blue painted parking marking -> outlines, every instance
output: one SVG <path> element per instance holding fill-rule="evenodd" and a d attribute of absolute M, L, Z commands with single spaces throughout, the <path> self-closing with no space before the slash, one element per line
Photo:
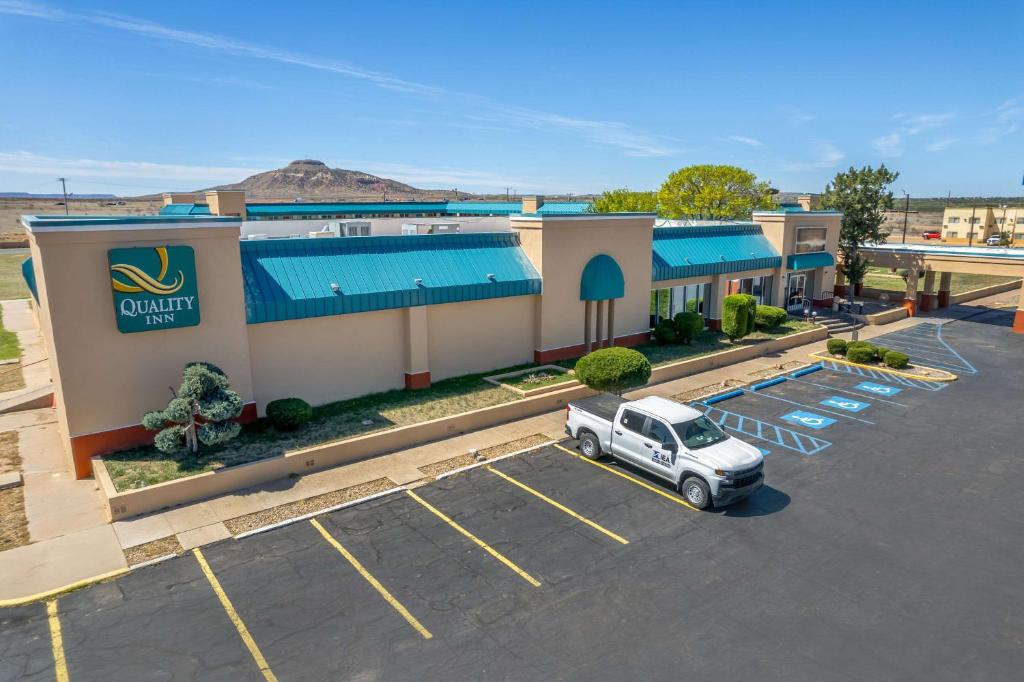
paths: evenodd
<path fill-rule="evenodd" d="M 705 415 L 723 428 L 755 438 L 771 444 L 779 446 L 805 456 L 811 456 L 831 446 L 831 441 L 794 431 L 788 428 L 766 422 L 716 407 L 708 406 L 705 411 Z"/>
<path fill-rule="evenodd" d="M 803 403 L 787 399 L 782 397 L 759 391 L 757 392 L 749 392 L 748 395 L 757 396 L 762 398 L 766 398 L 782 402 L 796 406 L 808 408 L 813 407 Z M 874 425 L 874 422 L 857 417 L 827 410 L 821 410 L 836 416 L 860 422 L 865 424 Z"/>
<path fill-rule="evenodd" d="M 826 359 L 822 364 L 825 369 L 839 373 L 844 373 L 876 380 L 882 382 L 900 385 L 930 391 L 938 391 L 946 388 L 948 384 L 944 382 L 936 382 L 914 379 L 869 368 L 837 363 Z"/>
<path fill-rule="evenodd" d="M 814 429 L 823 429 L 838 421 L 815 413 L 802 411 L 794 411 L 782 416 L 781 419 L 794 424 Z"/>
<path fill-rule="evenodd" d="M 871 382 L 861 382 L 855 386 L 855 388 L 875 395 L 892 396 L 899 393 L 904 389 L 889 385 L 883 385 Z"/>
<path fill-rule="evenodd" d="M 766 456 L 770 454 L 771 450 L 768 449 L 763 447 L 755 446 L 762 455 L 762 456 Z"/>
<path fill-rule="evenodd" d="M 820 404 L 826 406 L 853 412 L 860 412 L 871 405 L 865 402 L 854 400 L 850 398 L 845 398 L 837 396 L 831 396 L 831 397 L 821 401 Z"/>

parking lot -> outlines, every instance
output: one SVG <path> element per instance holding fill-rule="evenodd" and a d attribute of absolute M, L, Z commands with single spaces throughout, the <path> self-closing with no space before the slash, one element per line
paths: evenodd
<path fill-rule="evenodd" d="M 1011 334 L 997 315 L 940 326 L 930 321 L 874 340 L 921 363 L 954 371 L 961 379 L 944 385 L 831 363 L 702 407 L 711 418 L 766 452 L 766 486 L 750 499 L 723 510 L 696 513 L 668 486 L 609 460 L 586 461 L 569 440 L 242 540 L 231 540 L 44 602 L 0 611 L 0 680 L 99 680 L 668 679 L 1015 679 L 1024 665 L 1024 537 L 1021 445 L 1024 338 Z"/>

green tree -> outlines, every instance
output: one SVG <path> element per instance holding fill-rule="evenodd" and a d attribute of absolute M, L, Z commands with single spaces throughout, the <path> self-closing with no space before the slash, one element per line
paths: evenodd
<path fill-rule="evenodd" d="M 1012 245 L 1011 233 L 1007 231 L 1001 231 L 999 234 L 999 246 L 1003 247 L 1007 247 Z"/>
<path fill-rule="evenodd" d="M 651 374 L 651 365 L 647 358 L 636 350 L 620 347 L 611 347 L 594 351 L 577 360 L 574 370 L 576 377 L 581 383 L 595 390 L 612 392 L 618 394 L 630 388 L 645 385 Z"/>
<path fill-rule="evenodd" d="M 725 297 L 723 301 L 722 324 L 722 332 L 733 342 L 748 335 L 753 331 L 755 323 L 757 303 L 753 296 L 746 294 L 734 294 Z"/>
<path fill-rule="evenodd" d="M 885 210 L 893 208 L 893 194 L 889 187 L 899 176 L 898 172 L 891 171 L 883 164 L 876 169 L 868 166 L 858 169 L 851 167 L 846 171 L 838 173 L 825 189 L 820 202 L 822 208 L 842 212 L 842 217 L 838 249 L 844 262 L 844 271 L 848 277 L 851 287 L 861 282 L 866 271 L 866 264 L 857 251 L 867 243 L 885 244 L 886 234 L 881 229 L 885 216 Z"/>
<path fill-rule="evenodd" d="M 649 213 L 657 211 L 657 196 L 655 192 L 634 191 L 624 188 L 606 191 L 596 198 L 593 203 L 593 210 L 597 213 L 636 212 L 645 212 Z"/>
<path fill-rule="evenodd" d="M 768 182 L 758 181 L 754 174 L 741 168 L 727 165 L 696 165 L 679 169 L 670 174 L 657 195 L 660 213 L 666 218 L 731 219 L 749 218 L 753 210 L 774 208 L 773 192 Z"/>
<path fill-rule="evenodd" d="M 208 446 L 225 442 L 237 436 L 241 427 L 234 419 L 240 416 L 243 406 L 242 397 L 230 388 L 228 378 L 224 372 L 212 364 L 203 362 L 193 362 L 185 366 L 180 387 L 176 392 L 172 390 L 174 397 L 163 410 L 151 411 L 143 416 L 142 423 L 145 428 L 158 432 L 153 442 L 160 451 L 173 453 L 186 448 L 196 454 L 200 442 Z"/>

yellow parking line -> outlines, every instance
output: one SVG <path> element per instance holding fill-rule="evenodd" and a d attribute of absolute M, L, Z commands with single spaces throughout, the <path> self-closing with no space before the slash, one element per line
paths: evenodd
<path fill-rule="evenodd" d="M 277 678 L 271 670 L 266 660 L 213 572 L 199 548 L 194 548 L 193 552 L 202 570 L 226 612 L 239 634 L 243 642 L 257 664 L 264 678 L 269 682 L 277 682 Z"/>
<path fill-rule="evenodd" d="M 553 506 L 579 521 L 604 534 L 622 544 L 629 544 L 628 540 L 609 530 L 597 523 L 586 518 L 569 508 L 552 499 L 506 474 L 497 470 L 490 466 L 486 466 L 487 470 L 493 473 Z"/>
<path fill-rule="evenodd" d="M 603 469 L 624 479 L 644 488 L 678 504 L 694 511 L 700 511 L 682 499 L 666 492 L 656 487 L 599 462 L 587 458 L 582 455 L 560 445 L 556 443 L 554 446 L 575 457 L 587 463 Z"/>
<path fill-rule="evenodd" d="M 58 682 L 68 682 L 69 677 L 63 645 L 62 633 L 56 600 L 47 601 L 47 612 L 51 637 L 51 645 L 55 669 L 55 677 Z"/>
<path fill-rule="evenodd" d="M 360 562 L 315 519 L 310 519 L 310 522 L 333 547 L 346 558 L 353 567 L 374 587 L 384 600 L 388 602 L 410 625 L 426 639 L 431 639 L 432 635 L 382 584 L 371 574 L 366 570 Z"/>
<path fill-rule="evenodd" d="M 539 587 L 541 583 L 498 551 L 494 549 L 412 491 L 406 490 L 407 494 L 423 506 L 448 524 L 457 531 L 478 545 L 493 557 L 513 571 L 529 583 L 535 587 Z"/>

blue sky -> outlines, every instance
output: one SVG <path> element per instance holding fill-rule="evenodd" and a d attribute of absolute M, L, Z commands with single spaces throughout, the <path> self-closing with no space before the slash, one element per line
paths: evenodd
<path fill-rule="evenodd" d="M 568 3 L 406 2 L 38 2 L 0 0 L 0 53 L 6 106 L 0 109 L 0 191 L 53 192 L 57 175 L 67 176 L 72 191 L 132 194 L 197 188 L 235 180 L 300 158 L 320 158 L 332 166 L 362 170 L 422 186 L 478 191 L 591 192 L 617 187 L 656 188 L 671 170 L 698 162 L 742 165 L 786 191 L 819 191 L 838 169 L 882 162 L 902 172 L 894 188 L 916 195 L 1024 195 L 1024 55 L 1018 31 L 1024 24 L 1024 3 L 1016 2 L 607 2 Z"/>

